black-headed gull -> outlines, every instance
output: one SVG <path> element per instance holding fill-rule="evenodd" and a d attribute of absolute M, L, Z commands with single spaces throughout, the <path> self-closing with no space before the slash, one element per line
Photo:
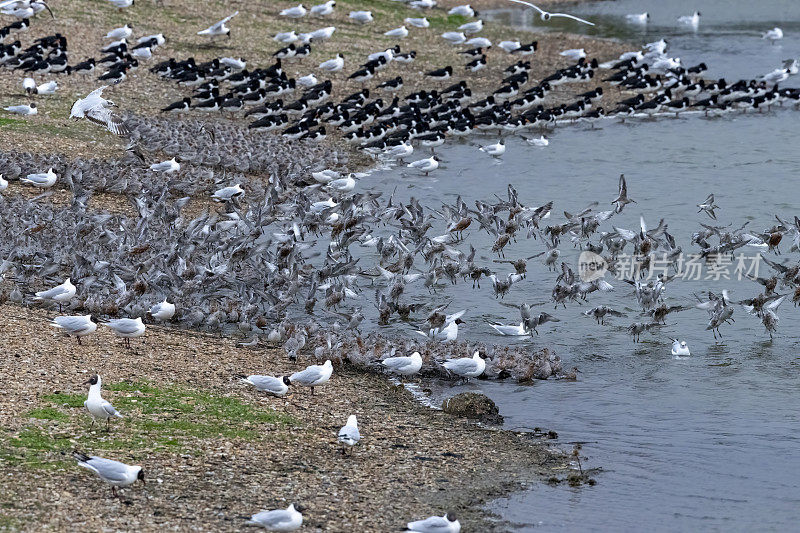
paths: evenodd
<path fill-rule="evenodd" d="M 326 360 L 323 365 L 311 365 L 299 372 L 292 374 L 289 378 L 292 384 L 298 384 L 302 386 L 306 386 L 311 388 L 311 393 L 314 394 L 314 388 L 327 382 L 331 377 L 333 370 L 332 364 L 330 360 Z"/>
<path fill-rule="evenodd" d="M 575 61 L 586 57 L 586 51 L 582 48 L 580 49 L 569 49 L 559 52 L 559 55 L 563 56 Z"/>
<path fill-rule="evenodd" d="M 30 103 L 32 104 L 14 105 L 5 107 L 4 110 L 14 114 L 27 115 L 34 115 L 38 114 L 38 109 L 36 103 Z"/>
<path fill-rule="evenodd" d="M 397 28 L 384 32 L 384 35 L 388 37 L 398 38 L 402 39 L 408 36 L 409 32 L 405 26 L 400 26 L 402 27 Z"/>
<path fill-rule="evenodd" d="M 84 315 L 80 316 L 59 316 L 54 318 L 49 324 L 60 329 L 69 335 L 74 335 L 77 339 L 78 344 L 81 344 L 80 338 L 88 335 L 96 331 L 97 325 L 92 319 L 91 315 Z"/>
<path fill-rule="evenodd" d="M 29 184 L 39 188 L 48 188 L 53 186 L 57 180 L 57 175 L 51 167 L 46 173 L 38 173 L 30 174 L 24 177 L 20 178 L 20 182 Z"/>
<path fill-rule="evenodd" d="M 390 372 L 404 376 L 411 376 L 417 374 L 421 369 L 423 362 L 422 358 L 419 352 L 415 352 L 410 356 L 399 356 L 387 358 L 381 361 L 381 364 Z"/>
<path fill-rule="evenodd" d="M 348 16 L 351 19 L 357 22 L 364 24 L 372 22 L 374 20 L 371 11 L 351 11 Z"/>
<path fill-rule="evenodd" d="M 172 159 L 150 165 L 149 169 L 152 171 L 157 172 L 168 174 L 179 171 L 181 167 L 174 156 Z"/>
<path fill-rule="evenodd" d="M 436 170 L 439 166 L 439 161 L 435 155 L 429 158 L 418 160 L 411 163 L 407 164 L 407 167 L 413 168 L 425 173 L 426 177 L 430 171 Z"/>
<path fill-rule="evenodd" d="M 461 25 L 457 29 L 463 32 L 467 35 L 478 33 L 483 29 L 483 20 L 478 20 L 467 23 Z"/>
<path fill-rule="evenodd" d="M 23 79 L 23 89 L 28 95 L 37 93 L 37 87 L 36 83 L 34 79 L 29 77 Z"/>
<path fill-rule="evenodd" d="M 341 70 L 344 66 L 344 60 L 343 56 L 340 52 L 335 58 L 325 61 L 319 64 L 319 68 L 328 72 L 337 72 Z"/>
<path fill-rule="evenodd" d="M 124 26 L 116 28 L 111 30 L 106 34 L 105 39 L 110 39 L 115 41 L 130 38 L 133 32 L 132 26 L 126 23 Z"/>
<path fill-rule="evenodd" d="M 113 319 L 103 323 L 103 324 L 107 326 L 119 337 L 124 339 L 126 345 L 130 348 L 130 339 L 141 337 L 146 332 L 146 327 L 139 316 L 135 319 L 126 318 L 118 319 Z"/>
<path fill-rule="evenodd" d="M 168 302 L 166 298 L 161 302 L 157 303 L 149 309 L 149 313 L 153 319 L 164 321 L 169 320 L 175 315 L 176 309 L 175 304 Z"/>
<path fill-rule="evenodd" d="M 80 452 L 76 451 L 71 455 L 78 461 L 78 465 L 93 472 L 112 487 L 112 495 L 117 496 L 117 488 L 130 486 L 138 480 L 145 484 L 144 474 L 141 466 L 133 466 L 120 462 L 95 456 L 89 456 Z"/>
<path fill-rule="evenodd" d="M 673 339 L 673 342 L 671 350 L 671 355 L 681 357 L 690 356 L 691 354 L 686 342 Z"/>
<path fill-rule="evenodd" d="M 294 7 L 285 9 L 279 12 L 281 16 L 285 16 L 291 18 L 300 18 L 304 17 L 307 13 L 306 8 L 302 4 L 298 4 L 300 5 Z"/>
<path fill-rule="evenodd" d="M 68 277 L 63 283 L 50 289 L 43 291 L 35 292 L 35 300 L 45 300 L 54 302 L 59 304 L 59 311 L 61 308 L 62 304 L 67 303 L 76 295 L 76 288 Z"/>
<path fill-rule="evenodd" d="M 291 382 L 288 376 L 280 376 L 276 377 L 263 375 L 249 375 L 244 381 L 254 386 L 257 390 L 271 394 L 275 396 L 282 397 L 288 392 Z"/>
<path fill-rule="evenodd" d="M 473 17 L 479 15 L 478 11 L 473 9 L 469 4 L 452 7 L 448 12 L 449 15 L 458 15 L 466 17 Z"/>
<path fill-rule="evenodd" d="M 549 140 L 547 139 L 542 135 L 538 138 L 525 138 L 525 139 L 528 143 L 538 147 L 545 147 L 549 145 Z"/>
<path fill-rule="evenodd" d="M 783 38 L 783 33 L 782 28 L 776 27 L 770 30 L 769 30 L 762 35 L 762 39 L 770 40 L 773 45 L 774 42 Z"/>
<path fill-rule="evenodd" d="M 356 415 L 350 415 L 345 425 L 340 430 L 337 436 L 338 441 L 342 444 L 342 454 L 345 454 L 346 447 L 351 447 L 351 448 L 357 444 L 361 438 L 358 426 Z"/>
<path fill-rule="evenodd" d="M 427 28 L 431 25 L 427 18 L 423 17 L 419 18 L 413 18 L 409 17 L 404 19 L 405 23 L 411 26 L 419 28 Z"/>
<path fill-rule="evenodd" d="M 650 18 L 649 13 L 645 12 L 643 13 L 631 14 L 627 14 L 625 17 L 626 21 L 631 24 L 643 25 L 647 24 Z"/>
<path fill-rule="evenodd" d="M 321 41 L 330 39 L 333 35 L 337 28 L 333 26 L 329 26 L 312 31 L 309 35 L 310 40 L 315 41 Z"/>
<path fill-rule="evenodd" d="M 691 27 L 695 31 L 698 29 L 701 15 L 700 11 L 695 11 L 692 15 L 686 16 L 682 16 L 677 19 L 678 23 L 682 25 Z"/>
<path fill-rule="evenodd" d="M 531 334 L 530 330 L 526 327 L 524 322 L 522 322 L 518 325 L 489 324 L 499 335 L 506 336 L 526 336 Z"/>
<path fill-rule="evenodd" d="M 104 126 L 109 131 L 117 135 L 126 135 L 131 132 L 121 119 L 109 109 L 114 103 L 102 97 L 102 93 L 108 86 L 102 86 L 92 92 L 84 98 L 75 101 L 71 109 L 70 118 L 78 119 L 85 118 L 90 121 Z"/>
<path fill-rule="evenodd" d="M 405 531 L 417 533 L 460 533 L 461 529 L 461 525 L 454 513 L 448 513 L 443 516 L 435 516 L 427 518 L 423 520 L 415 521 L 407 523 Z"/>
<path fill-rule="evenodd" d="M 467 40 L 465 34 L 462 32 L 449 31 L 442 34 L 441 37 L 449 42 L 454 45 L 462 44 Z"/>
<path fill-rule="evenodd" d="M 231 19 L 239 14 L 237 10 L 236 12 L 215 23 L 211 26 L 206 29 L 197 32 L 197 35 L 207 36 L 214 37 L 216 36 L 227 35 L 230 39 L 231 35 L 231 31 L 226 25 Z"/>
<path fill-rule="evenodd" d="M 319 4 L 311 7 L 309 11 L 311 15 L 318 16 L 326 16 L 331 14 L 334 12 L 334 8 L 337 3 L 333 0 L 329 0 L 321 4 Z"/>
<path fill-rule="evenodd" d="M 277 33 L 272 39 L 283 44 L 290 44 L 298 40 L 298 36 L 294 30 L 293 31 Z"/>
<path fill-rule="evenodd" d="M 243 196 L 245 191 L 240 184 L 236 184 L 232 186 L 225 187 L 214 192 L 211 197 L 214 201 L 221 202 L 227 202 L 232 200 Z"/>
<path fill-rule="evenodd" d="M 266 511 L 262 511 L 252 516 L 248 523 L 259 526 L 272 531 L 293 531 L 299 529 L 302 525 L 303 521 L 303 517 L 301 513 L 303 509 L 300 505 L 291 504 L 286 510 L 281 509 Z"/>
<path fill-rule="evenodd" d="M 509 0 L 512 2 L 522 4 L 532 8 L 539 12 L 541 21 L 548 21 L 552 18 L 560 17 L 561 18 L 568 18 L 585 24 L 594 26 L 594 23 L 585 20 L 574 16 L 569 14 L 561 13 L 552 13 L 545 11 L 533 4 L 522 0 Z"/>
<path fill-rule="evenodd" d="M 480 147 L 479 150 L 493 157 L 499 157 L 503 155 L 506 150 L 506 145 L 502 140 L 497 143 Z"/>
<path fill-rule="evenodd" d="M 92 419 L 92 426 L 96 422 L 100 423 L 105 421 L 107 432 L 110 428 L 110 418 L 124 418 L 121 414 L 117 412 L 111 403 L 102 398 L 101 390 L 102 382 L 99 375 L 94 375 L 85 383 L 90 385 L 88 397 L 84 404 Z"/>
<path fill-rule="evenodd" d="M 485 371 L 486 365 L 484 360 L 484 356 L 481 352 L 476 350 L 471 358 L 467 357 L 447 360 L 441 365 L 447 370 L 452 373 L 464 378 L 478 377 Z"/>

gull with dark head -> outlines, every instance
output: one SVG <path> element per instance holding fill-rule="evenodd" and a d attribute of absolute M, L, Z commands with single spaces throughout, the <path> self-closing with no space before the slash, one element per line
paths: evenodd
<path fill-rule="evenodd" d="M 117 412 L 111 403 L 102 398 L 101 390 L 102 382 L 99 375 L 94 375 L 85 383 L 90 385 L 88 397 L 84 404 L 88 411 L 92 419 L 92 426 L 96 422 L 106 421 L 106 430 L 110 430 L 110 418 L 124 418 L 121 414 Z"/>
<path fill-rule="evenodd" d="M 118 496 L 116 488 L 130 486 L 138 480 L 145 484 L 144 474 L 141 466 L 133 466 L 120 462 L 95 456 L 91 456 L 75 451 L 72 455 L 78 461 L 78 465 L 93 472 L 112 487 L 112 496 Z"/>
<path fill-rule="evenodd" d="M 236 11 L 231 15 L 217 22 L 211 26 L 204 30 L 197 32 L 197 35 L 200 35 L 214 37 L 223 35 L 227 35 L 230 39 L 231 35 L 231 31 L 226 24 L 234 17 L 240 12 Z"/>
<path fill-rule="evenodd" d="M 569 14 L 561 13 L 551 13 L 544 10 L 531 3 L 527 2 L 523 0 L 509 0 L 512 2 L 522 4 L 532 8 L 539 12 L 540 19 L 545 22 L 550 21 L 553 17 L 560 18 L 566 18 L 574 20 L 589 25 L 594 26 L 594 23 L 585 20 L 574 16 Z"/>
<path fill-rule="evenodd" d="M 93 91 L 84 98 L 77 100 L 73 105 L 71 111 L 70 118 L 79 119 L 85 118 L 90 121 L 103 126 L 110 132 L 119 135 L 126 135 L 130 133 L 130 130 L 121 118 L 111 111 L 110 107 L 116 106 L 113 102 L 102 97 L 102 93 L 109 86 L 105 85 Z"/>

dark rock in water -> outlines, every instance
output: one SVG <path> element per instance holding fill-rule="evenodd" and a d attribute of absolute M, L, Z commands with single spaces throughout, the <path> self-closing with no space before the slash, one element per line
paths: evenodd
<path fill-rule="evenodd" d="M 472 392 L 458 394 L 445 400 L 442 406 L 443 411 L 452 415 L 473 419 L 477 419 L 484 423 L 495 424 L 501 424 L 504 418 L 499 414 L 499 410 L 495 403 L 489 398 L 483 394 Z"/>

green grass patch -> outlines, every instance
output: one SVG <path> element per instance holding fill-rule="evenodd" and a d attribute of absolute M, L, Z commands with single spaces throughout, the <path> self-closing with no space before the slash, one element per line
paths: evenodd
<path fill-rule="evenodd" d="M 238 399 L 182 386 L 158 387 L 146 382 L 121 382 L 105 384 L 104 395 L 125 418 L 111 420 L 111 431 L 106 433 L 103 427 L 96 426 L 90 430 L 91 422 L 83 404 L 86 398 L 84 394 L 53 393 L 42 397 L 43 405 L 27 413 L 30 418 L 60 422 L 57 426 L 30 426 L 5 440 L 10 446 L 0 450 L 0 462 L 35 468 L 58 469 L 72 464 L 65 453 L 77 448 L 93 453 L 118 450 L 127 452 L 148 451 L 191 452 L 197 450 L 196 439 L 256 440 L 264 437 L 265 425 L 277 429 L 299 425 L 294 418 L 271 409 L 249 404 Z"/>
<path fill-rule="evenodd" d="M 24 120 L 10 118 L 0 117 L 0 127 L 5 127 L 7 126 L 12 127 L 17 126 L 24 123 Z"/>
<path fill-rule="evenodd" d="M 69 416 L 55 408 L 51 407 L 44 407 L 32 410 L 27 413 L 27 417 L 45 420 L 65 421 L 69 420 Z"/>

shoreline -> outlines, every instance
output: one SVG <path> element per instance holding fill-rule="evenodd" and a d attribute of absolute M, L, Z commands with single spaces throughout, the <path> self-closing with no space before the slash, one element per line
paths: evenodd
<path fill-rule="evenodd" d="M 239 383 L 240 374 L 294 372 L 312 361 L 290 364 L 281 350 L 258 351 L 235 347 L 235 340 L 192 331 L 148 326 L 145 342 L 129 352 L 102 327 L 81 346 L 51 330 L 45 321 L 55 313 L 0 304 L 1 324 L 12 334 L 0 339 L 0 366 L 11 379 L 0 395 L 4 447 L 0 451 L 0 475 L 14 482 L 0 488 L 0 529 L 45 530 L 116 528 L 239 531 L 248 516 L 263 508 L 286 507 L 289 496 L 309 507 L 304 530 L 352 528 L 367 531 L 397 530 L 408 521 L 454 510 L 468 531 L 506 531 L 505 523 L 496 521 L 484 504 L 528 486 L 572 473 L 567 455 L 532 435 L 478 425 L 420 405 L 410 393 L 379 375 L 337 366 L 333 379 L 312 398 L 307 391 L 296 391 L 290 400 L 268 398 Z M 164 31 L 169 39 L 149 63 L 111 92 L 120 109 L 143 119 L 190 92 L 147 72 L 147 67 L 173 56 L 182 59 L 194 53 L 198 61 L 225 55 L 242 56 L 261 68 L 271 64 L 272 34 L 294 24 L 305 30 L 335 23 L 344 38 L 320 44 L 306 64 L 289 64 L 290 75 L 306 74 L 345 45 L 352 58 L 345 69 L 351 73 L 370 51 L 396 44 L 382 36 L 371 39 L 345 20 L 348 4 L 334 17 L 293 23 L 277 18 L 277 11 L 291 4 L 284 2 L 264 14 L 258 6 L 242 5 L 233 40 L 197 50 L 196 28 L 223 15 L 218 6 L 167 2 L 163 19 L 148 6 L 126 13 L 93 8 L 90 0 L 78 0 L 51 22 L 37 19 L 22 44 L 55 31 L 86 33 L 87 39 L 70 39 L 71 63 L 96 54 L 104 31 L 134 18 L 142 32 Z M 49 76 L 63 86 L 55 96 L 36 98 L 42 109 L 38 116 L 23 118 L 1 114 L 0 142 L 15 152 L 70 154 L 68 158 L 118 159 L 125 157 L 124 144 L 96 127 L 66 120 L 73 101 L 99 86 L 93 78 Z M 614 58 L 629 47 L 612 40 L 557 33 L 538 36 L 491 23 L 482 34 L 491 39 L 539 40 L 541 49 L 532 57 L 534 81 L 572 62 L 558 55 L 562 49 L 583 47 L 600 61 Z M 423 71 L 466 61 L 438 35 L 463 22 L 450 20 L 442 9 L 430 11 L 431 29 L 399 43 L 403 50 L 418 49 L 419 60 L 401 71 L 387 69 L 372 85 L 408 71 L 404 94 L 424 88 Z M 108 487 L 61 454 L 75 449 L 128 462 L 142 462 L 151 480 L 123 491 L 129 505 L 108 499 Z M 91 431 L 82 403 L 87 388 L 81 384 L 95 370 L 103 376 L 106 398 L 127 415 L 109 433 Z M 513 57 L 496 48 L 489 51 L 490 65 L 478 74 L 459 73 L 479 95 L 496 86 Z M 351 413 L 358 413 L 363 439 L 349 458 L 340 457 L 335 434 Z M 0 103 L 4 106 L 29 100 L 20 94 L 19 72 L 0 70 Z M 347 170 L 356 171 L 377 163 L 336 136 L 321 146 L 348 154 Z M 132 212 L 126 194 L 95 194 L 90 211 Z M 372 31 L 399 25 L 408 14 L 389 3 Z M 552 103 L 562 103 L 578 93 L 606 84 L 592 83 L 554 89 Z M 362 88 L 342 72 L 334 75 L 334 100 Z M 223 118 L 194 112 L 188 118 L 247 126 L 241 116 Z M 71 192 L 59 183 L 56 195 L 41 202 L 68 202 Z M 4 194 L 34 196 L 14 180 Z M 207 197 L 193 196 L 203 210 L 210 207 Z M 96 499 L 109 504 L 98 512 Z M 144 504 L 153 512 L 142 516 Z"/>
<path fill-rule="evenodd" d="M 142 531 L 167 529 L 229 531 L 240 530 L 245 517 L 263 508 L 285 507 L 293 498 L 307 507 L 305 530 L 340 530 L 354 526 L 363 531 L 387 531 L 402 527 L 405 521 L 452 510 L 469 531 L 504 531 L 506 527 L 484 507 L 490 501 L 571 471 L 567 456 L 531 434 L 484 427 L 421 405 L 402 387 L 392 385 L 385 376 L 354 370 L 351 365 L 337 366 L 330 382 L 311 395 L 308 390 L 295 390 L 285 400 L 266 396 L 239 381 L 242 375 L 270 370 L 291 372 L 310 364 L 310 359 L 291 364 L 280 350 L 259 351 L 236 347 L 232 340 L 195 332 L 150 326 L 143 342 L 137 338 L 129 351 L 102 326 L 81 345 L 55 331 L 33 332 L 46 326 L 48 312 L 4 304 L 1 308 L 3 329 L 13 333 L 0 339 L 0 370 L 10 378 L 0 396 L 4 449 L 0 454 L 0 475 L 9 482 L 0 491 L 4 514 L 0 525 L 23 531 L 106 527 Z M 149 483 L 124 489 L 122 501 L 110 499 L 108 486 L 75 465 L 67 453 L 74 449 L 143 466 Z M 104 394 L 126 417 L 113 421 L 110 433 L 90 428 L 90 420 L 81 404 L 88 389 L 82 383 L 95 371 L 103 378 Z M 342 457 L 334 436 L 348 415 L 357 413 L 363 438 L 351 456 Z M 96 500 L 108 505 L 98 512 Z"/>

